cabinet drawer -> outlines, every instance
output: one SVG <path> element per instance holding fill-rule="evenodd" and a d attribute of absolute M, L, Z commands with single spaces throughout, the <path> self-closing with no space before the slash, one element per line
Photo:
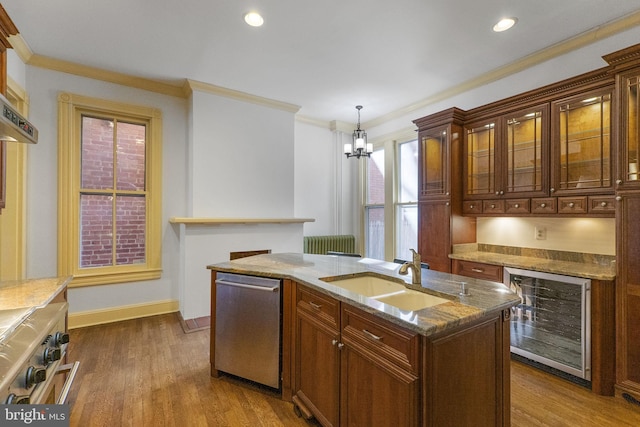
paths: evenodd
<path fill-rule="evenodd" d="M 512 199 L 504 201 L 506 205 L 505 212 L 511 214 L 524 214 L 530 212 L 530 199 Z"/>
<path fill-rule="evenodd" d="M 482 208 L 484 214 L 492 214 L 492 213 L 496 214 L 505 213 L 505 200 L 484 200 Z"/>
<path fill-rule="evenodd" d="M 389 322 L 344 303 L 342 310 L 342 340 L 345 345 L 349 345 L 358 349 L 384 364 L 389 363 L 399 366 L 410 372 L 417 373 L 419 369 L 419 335 L 411 331 L 406 330 Z"/>
<path fill-rule="evenodd" d="M 587 197 L 586 196 L 582 197 L 558 197 L 558 213 L 563 214 L 583 214 L 587 212 Z"/>
<path fill-rule="evenodd" d="M 462 210 L 463 214 L 478 214 L 482 213 L 482 201 L 463 201 L 463 205 Z"/>
<path fill-rule="evenodd" d="M 589 213 L 601 213 L 605 214 L 608 213 L 615 214 L 615 196 L 588 196 L 588 209 Z"/>
<path fill-rule="evenodd" d="M 557 212 L 557 198 L 535 198 L 531 200 L 531 213 L 538 214 L 551 214 Z"/>
<path fill-rule="evenodd" d="M 321 322 L 335 329 L 339 329 L 340 304 L 337 300 L 298 284 L 296 297 L 297 301 L 297 308 L 304 311 Z"/>
<path fill-rule="evenodd" d="M 498 282 L 503 282 L 503 267 L 501 266 L 476 262 L 461 260 L 454 260 L 454 274 Z"/>

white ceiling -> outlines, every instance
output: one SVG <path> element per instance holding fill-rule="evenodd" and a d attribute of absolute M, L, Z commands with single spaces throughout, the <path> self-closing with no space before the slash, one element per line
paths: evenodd
<path fill-rule="evenodd" d="M 355 105 L 362 104 L 362 122 L 406 107 L 478 76 L 640 10 L 640 0 L 268 0 L 118 0 L 100 1 L 60 0 L 5 0 L 1 2 L 28 45 L 35 54 L 122 73 L 181 85 L 186 78 L 301 106 L 299 114 L 318 120 L 354 122 L 356 117 Z M 513 16 L 519 20 L 515 27 L 505 33 L 495 33 L 490 29 L 499 18 Z M 260 29 L 244 24 L 243 15 L 250 10 L 260 11 L 266 22 Z"/>

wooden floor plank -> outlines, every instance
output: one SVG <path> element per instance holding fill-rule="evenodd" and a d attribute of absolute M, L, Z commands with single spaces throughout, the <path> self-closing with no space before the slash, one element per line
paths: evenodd
<path fill-rule="evenodd" d="M 142 427 L 175 426 L 179 427 L 298 426 L 318 426 L 314 420 L 308 421 L 296 416 L 291 403 L 282 401 L 272 389 L 224 375 L 218 378 L 210 378 L 209 355 L 209 330 L 184 333 L 178 314 L 169 314 L 91 327 L 70 330 L 69 360 L 82 362 L 69 396 L 71 407 L 70 426 L 75 427 L 123 426 Z M 511 420 L 514 427 L 640 427 L 640 406 L 633 405 L 618 397 L 603 397 L 592 394 L 589 390 L 518 362 L 512 362 L 511 400 L 512 408 Z"/>

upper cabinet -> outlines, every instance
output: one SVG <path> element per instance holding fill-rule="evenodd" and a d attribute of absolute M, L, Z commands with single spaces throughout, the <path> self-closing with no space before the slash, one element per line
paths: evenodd
<path fill-rule="evenodd" d="M 640 188 L 640 181 L 638 178 L 638 174 L 640 130 L 640 100 L 639 96 L 640 88 L 640 67 L 629 72 L 623 73 L 619 78 L 620 98 L 621 131 L 620 140 L 620 149 L 618 155 L 618 161 L 619 167 L 617 183 L 621 188 Z"/>
<path fill-rule="evenodd" d="M 604 216 L 613 217 L 615 213 L 614 192 L 614 152 L 615 130 L 613 113 L 615 102 L 614 76 L 605 68 L 468 111 L 463 122 L 463 214 L 481 216 L 522 215 Z"/>
<path fill-rule="evenodd" d="M 555 195 L 572 194 L 613 194 L 612 179 L 612 104 L 613 86 L 602 90 L 588 92 L 552 102 L 552 171 L 550 193 Z"/>
<path fill-rule="evenodd" d="M 488 198 L 500 198 L 504 196 L 540 196 L 545 195 L 548 187 L 548 121 L 548 105 L 544 104 L 473 122 L 465 125 L 464 166 L 464 191 L 465 199 Z"/>

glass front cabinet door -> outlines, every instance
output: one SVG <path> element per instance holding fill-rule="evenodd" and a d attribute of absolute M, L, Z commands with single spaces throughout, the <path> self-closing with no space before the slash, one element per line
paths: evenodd
<path fill-rule="evenodd" d="M 449 157 L 448 153 L 449 149 L 450 126 L 442 126 L 438 127 L 419 131 L 420 148 L 419 149 L 421 161 L 421 172 L 419 176 L 420 199 L 430 198 L 437 196 L 448 196 L 450 191 L 448 179 Z"/>
<path fill-rule="evenodd" d="M 621 128 L 619 158 L 619 170 L 618 174 L 619 180 L 618 184 L 622 184 L 628 186 L 640 187 L 638 164 L 639 162 L 638 155 L 640 136 L 640 100 L 639 96 L 640 90 L 640 70 L 636 69 L 633 72 L 622 75 L 620 80 L 621 94 L 620 110 L 621 116 Z"/>
<path fill-rule="evenodd" d="M 612 166 L 611 104 L 613 87 L 552 102 L 552 148 L 552 179 L 550 193 L 555 194 L 600 193 L 612 191 Z"/>
<path fill-rule="evenodd" d="M 464 190 L 466 199 L 479 198 L 493 198 L 505 196 L 527 196 L 544 195 L 548 186 L 548 143 L 547 121 L 548 117 L 548 103 L 516 111 L 487 120 L 475 122 L 465 126 L 465 174 L 466 178 Z"/>

